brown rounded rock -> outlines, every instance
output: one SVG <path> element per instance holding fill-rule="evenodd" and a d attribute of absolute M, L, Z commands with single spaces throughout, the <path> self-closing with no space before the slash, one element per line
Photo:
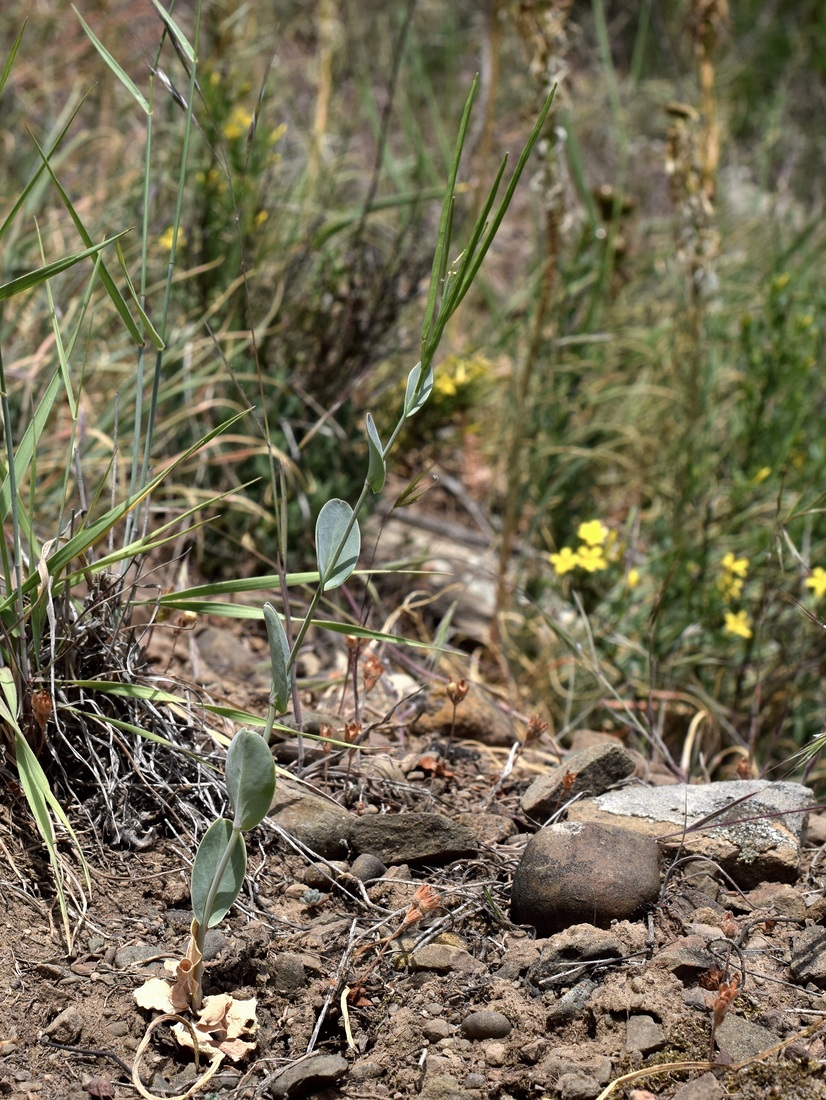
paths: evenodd
<path fill-rule="evenodd" d="M 657 899 L 660 887 L 659 850 L 654 839 L 620 828 L 576 822 L 563 822 L 543 828 L 528 841 L 514 878 L 511 903 L 511 918 L 517 923 L 533 925 L 540 936 L 549 936 L 580 922 L 605 927 L 612 920 L 632 917 Z"/>

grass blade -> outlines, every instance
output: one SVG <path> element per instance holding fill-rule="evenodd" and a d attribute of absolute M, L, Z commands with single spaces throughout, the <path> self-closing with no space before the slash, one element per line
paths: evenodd
<path fill-rule="evenodd" d="M 134 83 L 97 37 L 85 21 L 74 4 L 71 5 L 86 34 L 104 61 L 121 82 L 135 99 L 147 115 L 152 114 L 148 102 Z"/>

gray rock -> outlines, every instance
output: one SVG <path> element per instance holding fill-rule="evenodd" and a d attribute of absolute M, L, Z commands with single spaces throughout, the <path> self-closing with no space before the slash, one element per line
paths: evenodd
<path fill-rule="evenodd" d="M 422 1027 L 422 1033 L 425 1038 L 434 1044 L 442 1039 L 449 1037 L 455 1029 L 447 1020 L 442 1017 L 438 1017 L 433 1019 L 425 1021 Z"/>
<path fill-rule="evenodd" d="M 384 863 L 377 857 L 371 853 L 365 852 L 357 857 L 353 862 L 351 868 L 351 874 L 356 878 L 363 882 L 367 882 L 382 878 L 387 869 Z"/>
<path fill-rule="evenodd" d="M 796 980 L 802 982 L 812 982 L 821 987 L 826 986 L 826 928 L 816 925 L 808 927 L 792 937 L 791 973 Z"/>
<path fill-rule="evenodd" d="M 359 1082 L 380 1079 L 386 1072 L 386 1068 L 377 1062 L 367 1060 L 358 1062 L 351 1066 L 348 1081 Z"/>
<path fill-rule="evenodd" d="M 358 854 L 369 852 L 377 856 L 386 864 L 401 864 L 443 863 L 473 853 L 478 846 L 475 836 L 471 830 L 454 822 L 441 814 L 427 813 L 375 814 L 353 819 L 349 842 Z"/>
<path fill-rule="evenodd" d="M 119 969 L 128 967 L 144 961 L 155 960 L 164 953 L 163 945 L 132 944 L 119 948 L 114 957 L 114 966 Z"/>
<path fill-rule="evenodd" d="M 468 827 L 474 834 L 479 844 L 500 844 L 517 833 L 517 826 L 511 818 L 491 813 L 462 813 L 457 816 L 457 823 Z"/>
<path fill-rule="evenodd" d="M 467 1039 L 476 1040 L 505 1038 L 509 1035 L 512 1029 L 511 1021 L 502 1013 L 490 1010 L 478 1010 L 470 1014 L 462 1021 L 461 1028 L 462 1033 Z"/>
<path fill-rule="evenodd" d="M 427 1075 L 424 1085 L 418 1095 L 418 1100 L 482 1100 L 483 1094 L 480 1090 L 464 1088 L 455 1077 L 445 1074 L 438 1073 Z"/>
<path fill-rule="evenodd" d="M 320 1089 L 337 1081 L 347 1073 L 349 1063 L 340 1055 L 326 1055 L 316 1054 L 300 1060 L 288 1066 L 268 1081 L 269 1095 L 276 1100 L 291 1100 L 312 1095 Z"/>
<path fill-rule="evenodd" d="M 781 1040 L 779 1036 L 765 1027 L 730 1012 L 715 1031 L 716 1044 L 721 1053 L 727 1055 L 735 1062 L 745 1061 L 777 1045 Z"/>
<path fill-rule="evenodd" d="M 624 747 L 616 743 L 604 743 L 591 746 L 573 754 L 548 773 L 535 779 L 522 796 L 521 808 L 528 817 L 542 821 L 554 814 L 563 804 L 576 797 L 600 795 L 633 773 L 635 766 L 634 758 Z M 574 775 L 573 784 L 565 788 L 565 775 Z"/>
<path fill-rule="evenodd" d="M 631 1015 L 627 1022 L 626 1033 L 626 1051 L 638 1051 L 645 1055 L 663 1048 L 666 1041 L 665 1031 L 652 1016 L 644 1014 Z"/>
<path fill-rule="evenodd" d="M 529 981 L 536 985 L 547 987 L 557 984 L 570 984 L 587 969 L 591 962 L 618 959 L 623 956 L 619 942 L 613 933 L 587 924 L 580 924 L 571 927 L 545 941 L 540 951 L 539 958 L 530 966 L 527 976 Z"/>
<path fill-rule="evenodd" d="M 355 820 L 347 811 L 333 803 L 309 793 L 298 785 L 279 779 L 277 783 L 269 815 L 274 823 L 314 852 L 325 858 L 336 858 L 346 855 L 351 826 Z"/>
<path fill-rule="evenodd" d="M 563 822 L 541 829 L 526 846 L 514 878 L 512 891 L 511 918 L 516 923 L 533 925 L 540 936 L 550 935 L 572 925 L 585 922 L 600 925 L 630 917 L 658 898 L 660 888 L 659 851 L 656 842 L 626 829 L 578 822 Z"/>
<path fill-rule="evenodd" d="M 69 1006 L 57 1015 L 44 1030 L 44 1034 L 57 1042 L 71 1045 L 76 1043 L 81 1035 L 83 1027 L 83 1021 L 80 1013 L 76 1007 Z"/>
<path fill-rule="evenodd" d="M 717 1079 L 714 1074 L 709 1072 L 679 1087 L 673 1095 L 673 1100 L 718 1100 L 730 1094 Z"/>
<path fill-rule="evenodd" d="M 280 952 L 273 961 L 271 971 L 273 985 L 276 991 L 283 994 L 296 991 L 304 987 L 307 983 L 307 977 L 304 963 L 300 955 L 292 952 Z"/>
<path fill-rule="evenodd" d="M 562 1100 L 594 1100 L 602 1090 L 600 1083 L 590 1075 L 578 1072 L 572 1072 L 561 1075 L 556 1082 L 556 1088 Z"/>
<path fill-rule="evenodd" d="M 681 784 L 657 787 L 628 787 L 573 804 L 568 811 L 569 820 L 599 824 L 620 824 L 650 837 L 658 837 L 665 847 L 715 860 L 742 887 L 751 888 L 765 881 L 795 881 L 798 869 L 799 851 L 806 825 L 806 807 L 814 803 L 811 789 L 795 783 L 751 780 L 692 785 Z"/>
<path fill-rule="evenodd" d="M 592 994 L 597 987 L 597 983 L 589 979 L 583 979 L 561 997 L 555 999 L 549 1007 L 547 1018 L 547 1024 L 557 1023 L 580 1016 L 588 1003 Z"/>
<path fill-rule="evenodd" d="M 479 974 L 487 971 L 486 965 L 462 948 L 453 945 L 433 942 L 420 947 L 408 958 L 408 965 L 411 972 L 424 971 L 433 971 L 443 973 L 470 974 Z"/>
<path fill-rule="evenodd" d="M 326 893 L 332 889 L 335 883 L 347 869 L 347 864 L 341 861 L 334 861 L 329 863 L 321 862 L 315 862 L 308 865 L 302 873 L 302 882 L 310 888 Z"/>

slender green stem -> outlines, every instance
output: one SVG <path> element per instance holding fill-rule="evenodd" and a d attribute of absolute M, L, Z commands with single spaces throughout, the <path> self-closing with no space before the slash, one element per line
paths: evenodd
<path fill-rule="evenodd" d="M 205 922 L 198 925 L 198 931 L 195 937 L 195 941 L 198 952 L 198 960 L 193 972 L 195 987 L 192 1006 L 194 1011 L 199 1011 L 202 1005 L 203 993 L 202 987 L 203 967 L 203 953 L 206 934 L 209 927 L 209 921 L 223 876 L 229 864 L 232 853 L 241 835 L 240 825 L 234 820 L 232 832 L 221 859 L 218 864 L 208 892 L 204 908 Z"/>

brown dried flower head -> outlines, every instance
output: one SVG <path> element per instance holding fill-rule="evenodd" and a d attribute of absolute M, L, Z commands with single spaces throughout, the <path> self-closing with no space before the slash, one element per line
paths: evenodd
<path fill-rule="evenodd" d="M 524 745 L 528 746 L 537 741 L 546 733 L 550 725 L 536 714 L 532 714 L 528 721 L 525 733 L 524 741 Z"/>
<path fill-rule="evenodd" d="M 458 681 L 451 680 L 446 687 L 446 692 L 448 697 L 455 707 L 467 696 L 469 689 L 469 683 L 463 678 Z"/>

